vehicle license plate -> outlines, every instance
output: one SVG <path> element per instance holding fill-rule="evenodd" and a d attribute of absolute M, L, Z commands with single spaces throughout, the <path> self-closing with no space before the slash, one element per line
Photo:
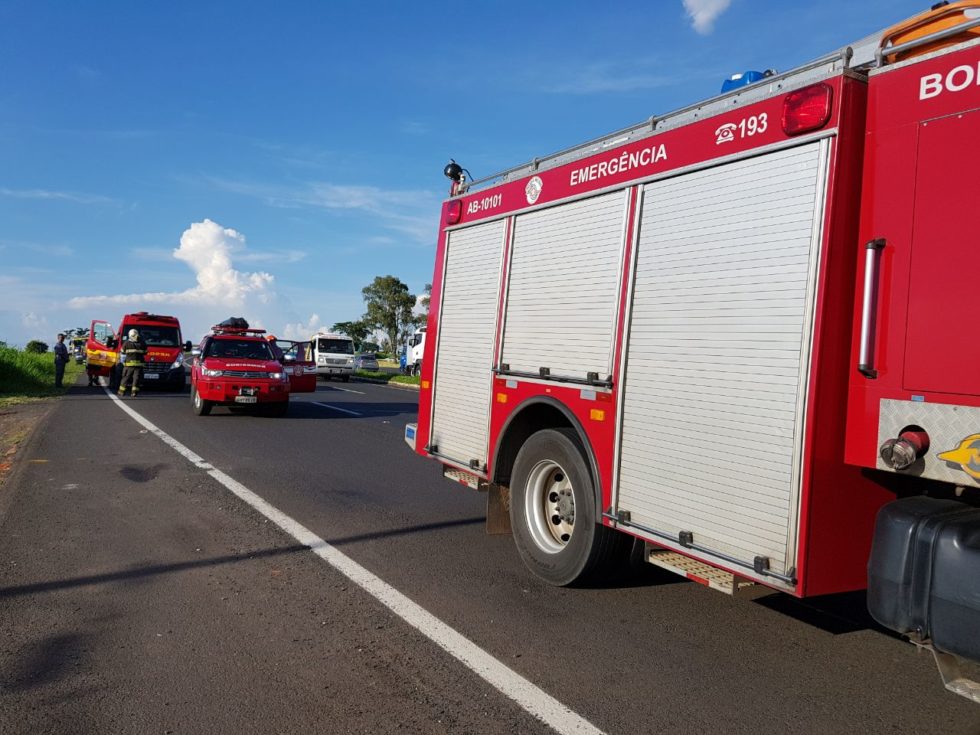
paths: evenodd
<path fill-rule="evenodd" d="M 236 396 L 234 400 L 237 403 L 252 404 L 257 403 L 257 396 L 243 396 Z"/>
<path fill-rule="evenodd" d="M 155 373 L 146 373 L 142 376 L 144 380 L 156 380 L 160 378 L 159 374 Z"/>

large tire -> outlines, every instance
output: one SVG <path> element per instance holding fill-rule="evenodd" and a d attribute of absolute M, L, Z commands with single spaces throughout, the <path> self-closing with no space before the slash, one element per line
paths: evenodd
<path fill-rule="evenodd" d="M 196 388 L 192 386 L 191 391 L 192 405 L 195 414 L 199 416 L 206 416 L 210 414 L 213 404 L 211 401 L 201 398 L 199 393 Z"/>
<path fill-rule="evenodd" d="M 596 493 L 586 453 L 576 433 L 570 428 L 542 430 L 532 435 L 524 444 L 517 455 L 512 473 L 510 513 L 515 544 L 524 562 L 531 571 L 550 584 L 564 586 L 596 582 L 622 562 L 629 548 L 629 537 L 599 523 L 596 510 Z"/>
<path fill-rule="evenodd" d="M 342 382 L 347 383 L 349 383 L 350 379 L 350 375 L 346 374 L 345 374 L 341 376 L 341 378 Z"/>

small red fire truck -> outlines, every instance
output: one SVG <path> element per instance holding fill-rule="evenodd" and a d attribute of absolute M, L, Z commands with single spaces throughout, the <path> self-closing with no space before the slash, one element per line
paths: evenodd
<path fill-rule="evenodd" d="M 121 378 L 122 367 L 119 357 L 119 346 L 130 329 L 136 329 L 147 347 L 143 376 L 143 386 L 157 385 L 181 392 L 185 388 L 186 378 L 182 354 L 191 348 L 190 342 L 183 342 L 179 322 L 176 317 L 142 312 L 124 315 L 116 331 L 108 321 L 92 320 L 86 347 L 89 377 L 109 376 L 111 385 L 116 386 Z"/>
<path fill-rule="evenodd" d="M 980 702 L 980 687 L 960 664 L 980 661 L 980 348 L 969 336 L 970 315 L 980 313 L 980 293 L 970 268 L 980 244 L 970 202 L 980 202 L 980 2 L 956 2 L 927 12 L 862 42 L 783 74 L 746 75 L 756 83 L 479 181 L 468 182 L 457 164 L 446 166 L 453 188 L 443 206 L 421 383 L 418 424 L 406 426 L 406 440 L 417 453 L 442 462 L 446 476 L 488 493 L 488 527 L 510 529 L 527 567 L 551 584 L 568 585 L 601 575 L 625 552 L 642 548 L 644 559 L 729 594 L 756 582 L 799 597 L 866 589 L 874 618 L 934 652 L 948 688 Z"/>
<path fill-rule="evenodd" d="M 195 415 L 208 415 L 215 405 L 254 406 L 273 416 L 285 416 L 288 411 L 290 393 L 315 392 L 317 378 L 316 365 L 311 356 L 309 342 L 285 342 L 265 337 L 265 330 L 249 328 L 244 320 L 232 319 L 213 327 L 211 331 L 192 352 L 191 381 L 191 399 Z"/>

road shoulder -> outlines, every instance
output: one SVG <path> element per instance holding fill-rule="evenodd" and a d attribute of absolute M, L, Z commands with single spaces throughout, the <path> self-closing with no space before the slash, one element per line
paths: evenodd
<path fill-rule="evenodd" d="M 19 485 L 17 478 L 31 452 L 32 445 L 38 438 L 57 407 L 57 401 L 53 399 L 39 399 L 37 400 L 8 405 L 0 408 L 0 520 L 2 520 L 15 494 L 15 490 Z"/>

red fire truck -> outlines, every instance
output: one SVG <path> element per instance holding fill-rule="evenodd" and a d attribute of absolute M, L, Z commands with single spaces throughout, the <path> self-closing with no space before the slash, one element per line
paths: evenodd
<path fill-rule="evenodd" d="M 211 328 L 211 333 L 204 336 L 199 346 L 192 350 L 191 381 L 191 401 L 194 414 L 201 416 L 209 415 L 214 406 L 251 406 L 273 416 L 281 417 L 288 414 L 290 393 L 312 392 L 316 391 L 317 369 L 312 357 L 310 343 L 281 340 L 265 335 L 265 329 L 252 329 L 244 319 L 233 318 Z"/>
<path fill-rule="evenodd" d="M 150 385 L 162 386 L 181 392 L 186 384 L 186 376 L 183 360 L 183 352 L 191 350 L 191 343 L 182 341 L 179 320 L 173 316 L 153 314 L 143 311 L 124 315 L 116 331 L 108 321 L 92 320 L 86 348 L 89 378 L 109 376 L 111 386 L 116 387 L 121 377 L 122 367 L 119 355 L 119 347 L 130 329 L 136 329 L 147 346 L 143 376 L 143 387 Z"/>
<path fill-rule="evenodd" d="M 415 452 L 443 463 L 445 476 L 488 493 L 488 528 L 511 530 L 526 566 L 550 584 L 568 585 L 600 576 L 625 554 L 640 549 L 646 560 L 728 593 L 759 583 L 801 598 L 866 588 L 875 619 L 934 652 L 948 688 L 980 702 L 980 686 L 965 673 L 980 657 L 980 345 L 969 340 L 969 316 L 980 312 L 980 292 L 969 269 L 980 244 L 969 203 L 980 201 L 980 3 L 957 1 L 814 62 L 479 181 L 469 182 L 455 162 L 446 167 L 453 187 L 442 209 L 417 423 L 406 427 L 406 440 Z"/>

